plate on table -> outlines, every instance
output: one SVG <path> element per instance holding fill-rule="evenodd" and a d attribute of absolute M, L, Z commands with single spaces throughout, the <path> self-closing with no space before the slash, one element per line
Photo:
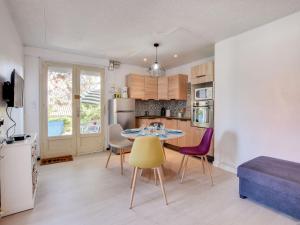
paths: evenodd
<path fill-rule="evenodd" d="M 142 130 L 140 129 L 127 129 L 123 131 L 123 133 L 128 134 L 133 134 L 138 133 Z"/>
<path fill-rule="evenodd" d="M 166 131 L 171 134 L 182 134 L 183 132 L 181 130 L 169 129 Z"/>

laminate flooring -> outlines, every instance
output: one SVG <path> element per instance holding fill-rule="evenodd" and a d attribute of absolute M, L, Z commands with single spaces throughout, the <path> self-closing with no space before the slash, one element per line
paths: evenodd
<path fill-rule="evenodd" d="M 128 155 L 126 157 L 124 167 L 124 176 L 120 176 L 120 163 L 119 156 L 112 155 L 108 170 L 104 168 L 108 153 L 106 152 L 75 157 L 75 161 L 43 166 L 40 167 L 39 183 L 35 209 L 26 211 L 0 219 L 0 225 L 122 225 L 128 224 L 135 225 L 156 225 L 160 224 L 181 225 L 291 225 L 300 224 L 297 220 L 247 199 L 243 200 L 239 198 L 238 189 L 238 180 L 236 175 L 214 167 L 213 172 L 214 186 L 211 185 L 209 176 L 203 174 L 201 162 L 197 159 L 190 159 L 184 181 L 181 185 L 176 175 L 181 159 L 181 154 L 167 149 L 167 161 L 165 165 L 165 185 L 169 206 L 165 205 L 159 185 L 155 187 L 152 173 L 146 171 L 142 177 L 138 176 L 133 209 L 129 210 L 130 192 L 130 181 L 132 169 L 127 163 Z M 152 175 L 150 180 L 148 175 Z"/>

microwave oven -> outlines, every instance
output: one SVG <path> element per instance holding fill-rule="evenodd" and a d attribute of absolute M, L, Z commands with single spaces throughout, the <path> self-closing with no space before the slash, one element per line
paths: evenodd
<path fill-rule="evenodd" d="M 213 99 L 213 87 L 208 87 L 204 88 L 196 88 L 194 92 L 195 96 L 194 94 L 194 100 L 199 101 L 204 100 Z"/>

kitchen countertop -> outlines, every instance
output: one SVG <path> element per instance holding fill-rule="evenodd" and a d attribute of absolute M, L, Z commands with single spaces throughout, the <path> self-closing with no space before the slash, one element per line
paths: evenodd
<path fill-rule="evenodd" d="M 145 119 L 154 119 L 159 118 L 172 119 L 183 120 L 188 121 L 186 120 L 191 120 L 191 118 L 189 117 L 174 117 L 176 116 L 172 117 L 173 116 L 169 117 L 163 116 L 150 115 L 148 116 L 136 116 L 136 118 Z"/>

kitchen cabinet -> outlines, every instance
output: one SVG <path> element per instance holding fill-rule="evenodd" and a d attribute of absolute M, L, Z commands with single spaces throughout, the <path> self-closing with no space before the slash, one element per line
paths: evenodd
<path fill-rule="evenodd" d="M 145 76 L 143 75 L 134 74 L 131 74 L 127 75 L 126 79 L 128 90 L 128 94 L 129 98 L 138 99 L 144 99 L 145 97 Z"/>
<path fill-rule="evenodd" d="M 136 121 L 136 128 L 144 127 L 148 126 L 153 122 L 161 122 L 161 119 L 159 118 L 155 118 L 151 119 L 153 118 L 148 119 L 142 118 L 137 118 Z"/>
<path fill-rule="evenodd" d="M 134 74 L 128 74 L 126 79 L 128 90 L 128 94 L 129 98 L 139 99 L 146 100 L 152 99 L 157 100 L 167 100 L 171 99 L 178 100 L 187 100 L 187 86 L 188 76 L 182 74 L 170 76 L 158 77 Z"/>
<path fill-rule="evenodd" d="M 191 83 L 194 84 L 198 84 L 203 83 L 210 82 L 214 81 L 214 62 L 212 61 L 207 63 L 194 66 L 191 69 Z"/>
<path fill-rule="evenodd" d="M 168 97 L 168 77 L 166 76 L 161 76 L 163 77 L 158 77 L 158 100 L 166 100 L 170 99 Z"/>
<path fill-rule="evenodd" d="M 188 121 L 178 120 L 177 125 L 177 129 L 181 130 L 186 134 L 183 137 L 179 138 L 178 139 L 178 145 L 176 146 L 183 147 L 188 146 L 192 146 L 191 143 L 193 143 L 193 132 L 191 128 L 191 122 L 189 119 Z"/>
<path fill-rule="evenodd" d="M 168 129 L 177 129 L 177 120 L 175 119 L 162 119 L 164 120 L 160 122 L 164 123 L 165 127 Z M 175 139 L 167 140 L 166 143 L 176 146 L 178 145 L 178 140 L 177 138 Z"/>
<path fill-rule="evenodd" d="M 169 99 L 182 100 L 187 100 L 187 85 L 188 79 L 187 75 L 179 74 L 177 75 L 169 76 L 168 79 L 168 97 Z"/>
<path fill-rule="evenodd" d="M 145 100 L 152 99 L 158 99 L 158 78 L 156 77 L 149 76 L 145 76 L 144 80 L 145 84 L 145 89 L 144 98 Z"/>

